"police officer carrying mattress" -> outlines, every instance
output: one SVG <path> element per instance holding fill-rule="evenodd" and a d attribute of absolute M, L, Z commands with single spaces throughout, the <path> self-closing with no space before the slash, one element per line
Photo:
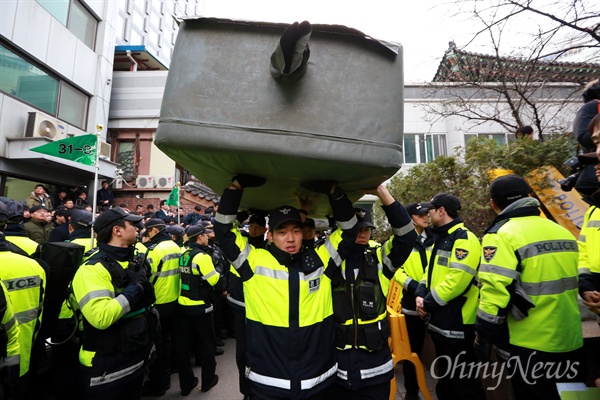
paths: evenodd
<path fill-rule="evenodd" d="M 83 338 L 79 356 L 80 367 L 79 374 L 82 397 L 87 400 L 100 399 L 140 399 L 144 372 L 153 350 L 158 326 L 158 319 L 152 306 L 155 300 L 154 289 L 149 281 L 147 268 L 134 257 L 136 236 L 136 224 L 144 217 L 130 214 L 118 206 L 102 213 L 94 223 L 99 250 L 86 261 L 77 271 L 72 283 L 73 292 L 83 319 Z"/>
<path fill-rule="evenodd" d="M 336 383 L 331 389 L 333 398 L 385 400 L 389 398 L 390 381 L 394 376 L 394 366 L 388 341 L 390 330 L 386 307 L 386 298 L 390 281 L 397 269 L 410 255 L 417 235 L 409 215 L 402 205 L 392 197 L 384 185 L 380 185 L 377 189 L 367 192 L 378 196 L 393 231 L 393 236 L 382 245 L 370 240 L 371 232 L 374 227 L 370 214 L 366 209 L 355 208 L 359 231 L 355 242 L 350 248 L 350 252 L 340 269 L 335 271 L 332 282 L 334 314 L 336 321 L 336 340 L 338 368 Z"/>

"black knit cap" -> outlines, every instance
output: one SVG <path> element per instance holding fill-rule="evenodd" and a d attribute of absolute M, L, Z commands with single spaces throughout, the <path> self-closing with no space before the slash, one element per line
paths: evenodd
<path fill-rule="evenodd" d="M 512 174 L 498 177 L 490 184 L 489 192 L 490 196 L 497 206 L 503 209 L 517 200 L 528 196 L 531 191 L 529 184 L 521 177 L 517 175 Z"/>

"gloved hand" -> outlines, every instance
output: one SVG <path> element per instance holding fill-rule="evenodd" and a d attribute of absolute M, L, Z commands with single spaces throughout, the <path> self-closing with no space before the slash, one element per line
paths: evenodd
<path fill-rule="evenodd" d="M 248 174 L 238 174 L 232 178 L 232 182 L 237 180 L 242 189 L 253 187 L 260 187 L 266 183 L 266 178 L 254 175 Z"/>
<path fill-rule="evenodd" d="M 334 181 L 330 180 L 315 180 L 317 181 L 302 182 L 301 185 L 304 188 L 310 191 L 318 193 L 330 194 L 332 187 L 335 183 Z"/>
<path fill-rule="evenodd" d="M 489 362 L 491 358 L 492 344 L 491 342 L 478 332 L 476 332 L 473 347 L 476 359 L 481 362 Z"/>
<path fill-rule="evenodd" d="M 129 284 L 122 293 L 128 300 L 132 311 L 133 310 L 151 306 L 156 300 L 153 286 L 147 279 L 145 271 L 141 268 L 137 272 L 132 268 L 127 268 L 125 270 L 130 280 Z"/>

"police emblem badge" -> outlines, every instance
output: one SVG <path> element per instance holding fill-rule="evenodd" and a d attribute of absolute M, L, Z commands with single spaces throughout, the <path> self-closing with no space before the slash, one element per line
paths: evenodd
<path fill-rule="evenodd" d="M 497 247 L 490 246 L 487 246 L 483 247 L 483 251 L 484 259 L 487 261 L 485 262 L 489 262 L 492 260 L 496 253 L 497 249 Z"/>
<path fill-rule="evenodd" d="M 457 260 L 462 260 L 466 258 L 469 252 L 467 250 L 458 248 L 455 251 L 455 256 Z"/>

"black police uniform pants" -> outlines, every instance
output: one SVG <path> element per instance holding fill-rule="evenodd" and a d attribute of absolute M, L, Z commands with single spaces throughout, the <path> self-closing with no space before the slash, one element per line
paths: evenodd
<path fill-rule="evenodd" d="M 239 379 L 239 385 L 240 391 L 243 395 L 247 396 L 251 394 L 250 389 L 250 382 L 246 376 L 246 372 L 247 358 L 246 353 L 247 349 L 246 340 L 245 317 L 245 310 L 240 310 L 240 309 L 231 307 L 232 314 L 233 312 L 236 342 L 236 364 L 238 369 Z"/>
<path fill-rule="evenodd" d="M 216 349 L 216 339 L 214 329 L 214 322 L 212 313 L 193 314 L 187 313 L 184 306 L 180 306 L 177 314 L 175 318 L 176 322 L 176 329 L 174 332 L 174 342 L 178 368 L 180 387 L 182 391 L 186 391 L 191 388 L 195 376 L 191 364 L 190 355 L 194 354 L 194 350 L 198 348 L 201 354 L 201 377 L 202 385 L 210 385 L 214 378 L 216 367 L 215 353 Z"/>
<path fill-rule="evenodd" d="M 404 314 L 411 348 L 411 351 L 415 353 L 420 357 L 423 349 L 425 339 L 426 329 L 425 322 L 418 316 Z M 417 395 L 419 392 L 419 387 L 416 373 L 416 369 L 412 362 L 404 360 L 402 365 L 404 378 L 404 384 L 407 395 Z"/>
<path fill-rule="evenodd" d="M 387 400 L 390 396 L 390 381 L 386 382 L 367 386 L 360 389 L 354 390 L 344 387 L 335 383 L 327 390 L 328 398 L 331 399 L 358 400 Z"/>
<path fill-rule="evenodd" d="M 463 340 L 462 343 L 450 343 L 445 340 L 440 338 L 439 334 L 431 333 L 436 352 L 436 359 L 434 360 L 436 369 L 436 376 L 439 377 L 436 387 L 436 394 L 439 400 L 485 400 L 486 398 L 480 378 L 475 376 L 461 376 L 460 367 L 463 363 L 467 366 L 471 363 L 477 362 L 474 355 L 473 348 L 473 340 Z"/>

